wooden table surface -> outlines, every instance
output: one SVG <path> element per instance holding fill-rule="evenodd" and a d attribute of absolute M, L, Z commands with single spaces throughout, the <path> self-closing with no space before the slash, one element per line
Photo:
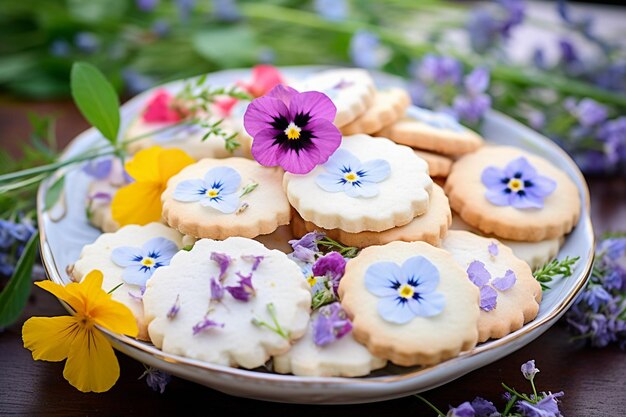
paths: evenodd
<path fill-rule="evenodd" d="M 64 363 L 34 362 L 30 352 L 21 345 L 21 325 L 29 316 L 53 316 L 67 314 L 55 297 L 35 287 L 27 307 L 19 321 L 0 334 L 0 416 L 129 416 L 196 415 L 189 408 L 199 409 L 198 415 L 240 415 L 252 412 L 257 416 L 297 415 L 302 416 L 348 416 L 387 415 L 434 416 L 420 400 L 412 396 L 384 402 L 345 406 L 317 406 L 271 403 L 233 397 L 179 378 L 173 378 L 162 395 L 153 391 L 139 377 L 143 371 L 143 364 L 118 352 L 121 369 L 120 379 L 110 391 L 100 394 L 83 394 L 71 387 L 62 377 Z M 538 390 L 565 392 L 561 406 L 564 416 L 626 416 L 626 354 L 614 346 L 602 349 L 595 349 L 571 342 L 565 325 L 562 320 L 533 342 L 505 358 L 465 375 L 450 383 L 422 394 L 441 409 L 481 396 L 501 405 L 502 381 L 527 393 L 527 385 L 520 373 L 520 364 L 534 358 L 540 371 L 536 379 Z M 59 138 L 64 144 L 87 126 L 70 103 L 17 103 L 0 99 L 1 144 L 3 148 L 17 149 L 21 139 L 27 137 L 29 130 L 26 119 L 27 111 L 53 112 L 59 115 Z M 608 230 L 626 230 L 626 181 L 622 179 L 589 179 L 592 198 L 592 215 L 596 235 Z"/>

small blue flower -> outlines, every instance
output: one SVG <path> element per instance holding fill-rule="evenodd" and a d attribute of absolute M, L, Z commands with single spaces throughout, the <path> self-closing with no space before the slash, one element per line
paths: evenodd
<path fill-rule="evenodd" d="M 407 323 L 417 316 L 430 317 L 440 314 L 445 307 L 446 301 L 444 295 L 435 291 L 440 281 L 439 271 L 432 263 L 422 256 L 416 256 L 408 259 L 400 266 L 392 262 L 378 262 L 370 265 L 365 274 L 365 287 L 373 294 L 380 298 L 378 305 L 378 312 L 383 319 L 392 323 L 403 324 Z"/>
<path fill-rule="evenodd" d="M 78 32 L 75 37 L 74 42 L 77 48 L 81 51 L 87 54 L 92 54 L 98 51 L 100 47 L 101 42 L 98 36 L 91 32 Z"/>
<path fill-rule="evenodd" d="M 140 248 L 127 246 L 115 248 L 112 252 L 111 258 L 114 263 L 125 269 L 122 273 L 122 279 L 128 284 L 136 285 L 144 287 L 147 281 L 152 275 L 157 268 L 164 266 L 169 265 L 171 259 L 179 250 L 176 244 L 171 240 L 161 237 L 157 237 L 149 240 Z"/>
<path fill-rule="evenodd" d="M 314 8 L 315 12 L 323 18 L 329 21 L 337 22 L 342 21 L 346 19 L 348 14 L 348 6 L 346 0 L 314 0 Z"/>
<path fill-rule="evenodd" d="M 386 179 L 390 174 L 391 170 L 388 162 L 381 159 L 370 160 L 363 163 L 351 153 L 344 149 L 338 149 L 323 166 L 327 172 L 321 174 L 316 177 L 316 181 L 317 185 L 326 191 L 334 193 L 339 192 L 344 192 L 351 197 L 364 197 L 369 198 L 378 195 L 379 191 L 377 183 Z"/>
<path fill-rule="evenodd" d="M 210 169 L 205 175 L 203 179 L 185 180 L 178 184 L 173 194 L 173 198 L 178 201 L 185 202 L 198 202 L 203 206 L 212 208 L 226 214 L 235 212 L 239 205 L 239 197 L 237 192 L 241 182 L 241 176 L 237 171 L 229 167 L 222 166 Z"/>

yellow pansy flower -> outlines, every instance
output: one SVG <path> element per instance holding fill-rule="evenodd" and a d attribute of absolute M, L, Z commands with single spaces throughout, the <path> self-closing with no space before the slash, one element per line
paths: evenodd
<path fill-rule="evenodd" d="M 137 152 L 133 158 L 125 164 L 126 172 L 136 181 L 119 189 L 116 193 L 112 201 L 111 207 L 113 219 L 121 226 L 132 224 L 144 225 L 153 222 L 160 221 L 162 208 L 161 195 L 165 189 L 169 179 L 187 166 L 195 162 L 188 154 L 179 149 L 164 149 L 158 146 L 154 146 Z"/>
<path fill-rule="evenodd" d="M 138 332 L 136 321 L 131 311 L 123 304 L 113 300 L 101 287 L 104 275 L 99 271 L 94 269 L 79 283 L 69 283 L 66 287 L 46 280 L 34 283 L 64 301 L 74 310 L 74 316 L 46 317 L 32 317 L 25 322 L 22 331 L 24 347 L 32 351 L 33 359 L 57 362 L 67 359 L 63 374 L 70 384 L 82 392 L 104 392 L 110 389 L 118 379 L 120 371 L 118 362 L 110 342 L 95 324 L 117 333 L 135 337 Z"/>

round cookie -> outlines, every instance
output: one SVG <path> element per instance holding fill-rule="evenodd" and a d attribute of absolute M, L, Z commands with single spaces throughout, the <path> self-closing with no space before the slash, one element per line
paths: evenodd
<path fill-rule="evenodd" d="M 396 121 L 404 114 L 411 102 L 409 94 L 404 89 L 398 88 L 389 88 L 391 89 L 377 91 L 372 105 L 360 116 L 340 129 L 343 135 L 349 135 L 361 133 L 368 134 L 373 134 Z"/>
<path fill-rule="evenodd" d="M 113 254 L 116 249 L 126 247 L 141 248 L 153 239 L 164 238 L 171 242 L 175 247 L 163 241 L 157 243 L 156 247 L 163 247 L 167 249 L 182 248 L 182 235 L 176 231 L 160 223 L 151 223 L 143 226 L 128 225 L 121 228 L 114 233 L 103 233 L 91 244 L 84 246 L 78 260 L 72 265 L 68 269 L 72 279 L 78 282 L 92 270 L 97 269 L 103 273 L 103 281 L 102 288 L 107 292 L 113 290 L 111 294 L 113 300 L 120 302 L 127 306 L 135 316 L 139 330 L 137 338 L 143 340 L 148 340 L 147 322 L 144 316 L 143 307 L 141 296 L 142 286 L 128 282 L 137 282 L 129 279 L 127 274 L 133 272 L 132 268 L 142 269 L 142 265 L 137 264 L 124 267 L 114 263 Z M 162 250 L 161 257 L 155 255 L 156 262 L 161 262 L 166 254 Z M 151 271 L 144 271 L 148 274 L 160 268 L 154 266 Z"/>
<path fill-rule="evenodd" d="M 354 234 L 365 230 L 378 232 L 407 224 L 415 217 L 428 211 L 429 195 L 432 188 L 432 180 L 427 173 L 428 167 L 425 161 L 416 156 L 410 148 L 398 145 L 385 138 L 373 138 L 367 135 L 354 135 L 343 138 L 341 145 L 324 165 L 318 166 L 305 176 L 285 173 L 283 184 L 290 203 L 303 219 L 325 229 L 340 229 Z"/>
<path fill-rule="evenodd" d="M 477 324 L 479 313 L 479 290 L 467 278 L 465 271 L 459 267 L 449 253 L 422 242 L 395 242 L 382 246 L 373 246 L 363 249 L 358 256 L 348 262 L 344 276 L 340 282 L 339 293 L 342 305 L 353 321 L 353 335 L 357 341 L 364 344 L 372 354 L 402 366 L 432 365 L 457 356 L 460 352 L 475 347 L 478 335 Z"/>
<path fill-rule="evenodd" d="M 353 121 L 367 110 L 373 104 L 376 91 L 375 85 L 373 80 L 366 70 L 360 69 L 353 68 L 349 69 L 332 69 L 318 72 L 310 76 L 299 82 L 294 83 L 293 87 L 300 92 L 307 91 L 318 91 L 328 95 L 335 105 L 337 109 L 334 124 L 339 128 L 344 126 Z"/>
<path fill-rule="evenodd" d="M 230 158 L 218 159 L 206 158 L 185 168 L 169 180 L 166 190 L 162 193 L 163 210 L 162 214 L 165 222 L 182 233 L 200 238 L 224 239 L 231 236 L 237 236 L 253 238 L 260 235 L 273 233 L 279 226 L 289 224 L 291 208 L 281 186 L 283 169 L 263 167 L 255 161 L 242 158 Z"/>
<path fill-rule="evenodd" d="M 548 239 L 536 242 L 528 242 L 508 240 L 508 239 L 497 238 L 501 243 L 510 248 L 517 257 L 525 261 L 533 271 L 541 267 L 554 259 L 557 255 L 564 241 L 564 237 L 558 237 L 560 238 Z M 470 226 L 462 220 L 458 214 L 453 213 L 450 230 L 463 230 L 482 235 L 478 230 Z"/>
<path fill-rule="evenodd" d="M 280 251 L 267 249 L 260 243 L 250 239 L 235 237 L 221 241 L 200 239 L 190 251 L 181 251 L 171 261 L 169 267 L 158 269 L 148 283 L 144 296 L 144 309 L 150 337 L 155 346 L 165 352 L 216 364 L 251 369 L 263 366 L 271 356 L 282 354 L 290 348 L 291 342 L 303 336 L 306 331 L 309 320 L 311 297 L 308 285 L 298 266 Z M 258 323 L 265 323 L 281 333 L 270 329 Z M 270 311 L 275 311 L 276 325 Z"/>
<path fill-rule="evenodd" d="M 450 231 L 448 235 L 443 241 L 443 248 L 451 253 L 455 260 L 468 274 L 469 280 L 475 284 L 480 290 L 481 298 L 480 315 L 478 320 L 479 342 L 485 341 L 491 338 L 501 338 L 512 332 L 517 330 L 537 316 L 542 295 L 541 286 L 534 277 L 530 268 L 526 262 L 516 257 L 511 249 L 502 244 L 498 240 L 482 237 L 467 231 Z"/>
<path fill-rule="evenodd" d="M 283 374 L 293 374 L 299 376 L 355 377 L 368 375 L 371 371 L 382 368 L 386 365 L 387 361 L 372 355 L 365 347 L 354 340 L 351 332 L 328 344 L 319 347 L 314 341 L 313 331 L 313 324 L 321 312 L 315 311 L 312 315 L 307 331 L 303 337 L 297 340 L 290 350 L 273 358 L 273 371 Z"/>
<path fill-rule="evenodd" d="M 376 135 L 389 138 L 397 143 L 406 145 L 416 148 L 446 155 L 458 155 L 472 152 L 481 147 L 483 143 L 482 137 L 461 125 L 449 115 L 411 106 L 406 113 L 406 117 L 380 130 Z"/>
<path fill-rule="evenodd" d="M 327 236 L 346 245 L 361 248 L 374 245 L 381 245 L 395 241 L 424 241 L 435 246 L 439 246 L 442 238 L 445 237 L 452 219 L 447 197 L 440 186 L 434 184 L 430 197 L 429 207 L 426 213 L 416 217 L 408 224 L 379 232 L 372 232 L 366 231 L 358 233 L 350 233 L 337 229 L 328 230 L 317 227 L 314 223 L 304 221 L 297 213 L 292 218 L 292 231 L 297 236 L 303 236 L 306 232 L 318 231 L 323 233 Z"/>
<path fill-rule="evenodd" d="M 467 223 L 484 233 L 511 240 L 535 242 L 560 237 L 570 232 L 578 220 L 581 212 L 581 205 L 579 192 L 574 182 L 561 170 L 543 158 L 518 148 L 503 146 L 488 146 L 476 152 L 464 156 L 455 162 L 445 185 L 451 208 Z"/>
<path fill-rule="evenodd" d="M 445 156 L 430 152 L 414 149 L 414 153 L 419 157 L 423 159 L 427 162 L 429 169 L 429 174 L 431 177 L 444 178 L 448 176 L 451 169 L 453 163 L 452 159 Z"/>

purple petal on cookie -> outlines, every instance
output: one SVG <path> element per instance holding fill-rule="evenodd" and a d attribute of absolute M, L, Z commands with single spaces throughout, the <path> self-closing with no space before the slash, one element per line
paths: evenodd
<path fill-rule="evenodd" d="M 177 296 L 174 303 L 168 311 L 166 315 L 167 319 L 171 319 L 175 318 L 178 313 L 180 309 L 180 297 L 178 294 Z"/>
<path fill-rule="evenodd" d="M 211 252 L 210 259 L 218 263 L 220 270 L 219 279 L 222 280 L 225 276 L 227 270 L 231 264 L 232 258 L 226 254 L 217 252 Z"/>
<path fill-rule="evenodd" d="M 207 329 L 215 328 L 217 327 L 222 328 L 226 325 L 223 323 L 219 323 L 209 319 L 205 316 L 203 320 L 194 325 L 192 329 L 193 335 L 196 335 L 201 332 Z"/>
<path fill-rule="evenodd" d="M 211 294 L 211 298 L 210 299 L 215 301 L 219 301 L 223 298 L 224 294 L 224 288 L 215 278 L 211 278 L 210 285 Z"/>
<path fill-rule="evenodd" d="M 252 273 L 247 276 L 243 276 L 241 273 L 237 272 L 236 275 L 240 278 L 239 282 L 237 286 L 227 286 L 223 288 L 230 293 L 232 297 L 238 300 L 247 302 L 251 297 L 255 295 L 255 290 L 252 284 Z"/>
<path fill-rule="evenodd" d="M 485 311 L 490 311 L 495 309 L 497 301 L 497 294 L 495 290 L 491 287 L 487 285 L 480 288 L 480 308 Z"/>
<path fill-rule="evenodd" d="M 83 167 L 83 172 L 92 177 L 101 180 L 107 178 L 111 172 L 113 165 L 113 159 L 110 157 L 88 161 Z"/>
<path fill-rule="evenodd" d="M 324 306 L 319 309 L 319 313 L 313 322 L 313 339 L 315 344 L 319 346 L 324 346 L 342 337 L 352 330 L 352 324 L 338 301 L 337 302 Z"/>
<path fill-rule="evenodd" d="M 496 257 L 499 253 L 499 249 L 497 243 L 493 242 L 488 245 L 488 251 L 491 256 Z"/>
<path fill-rule="evenodd" d="M 509 289 L 514 285 L 516 281 L 516 277 L 515 273 L 511 270 L 506 270 L 504 277 L 495 278 L 492 282 L 492 286 L 500 291 L 505 291 Z"/>
<path fill-rule="evenodd" d="M 469 278 L 476 286 L 481 287 L 487 284 L 491 278 L 490 273 L 486 269 L 484 263 L 476 260 L 469 264 L 467 269 L 467 273 Z"/>
<path fill-rule="evenodd" d="M 265 256 L 246 255 L 242 255 L 241 258 L 242 260 L 253 263 L 252 267 L 252 271 L 256 271 L 260 264 L 263 260 Z"/>

